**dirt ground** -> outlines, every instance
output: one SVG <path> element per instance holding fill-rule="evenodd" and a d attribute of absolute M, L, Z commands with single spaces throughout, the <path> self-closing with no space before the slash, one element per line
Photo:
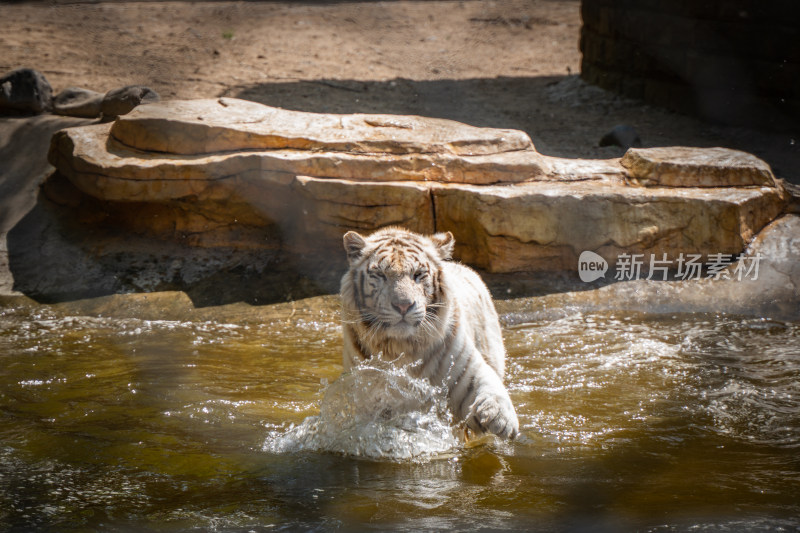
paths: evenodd
<path fill-rule="evenodd" d="M 726 146 L 750 151 L 767 160 L 779 176 L 800 183 L 800 137 L 718 126 L 614 96 L 579 80 L 580 4 L 578 0 L 278 2 L 78 2 L 52 1 L 0 3 L 0 73 L 24 66 L 42 70 L 56 91 L 75 85 L 102 92 L 128 84 L 150 85 L 165 99 L 234 96 L 285 108 L 322 112 L 376 112 L 414 114 L 449 118 L 480 126 L 524 129 L 541 153 L 566 157 L 608 158 L 621 156 L 622 148 L 597 146 L 599 138 L 617 124 L 627 124 L 637 129 L 644 145 Z"/>

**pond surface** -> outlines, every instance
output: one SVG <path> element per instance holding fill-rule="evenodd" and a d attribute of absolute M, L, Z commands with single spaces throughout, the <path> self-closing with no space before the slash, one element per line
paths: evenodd
<path fill-rule="evenodd" d="M 331 441 L 304 439 L 300 432 L 325 416 L 318 416 L 342 390 L 337 299 L 323 296 L 301 310 L 274 312 L 269 319 L 254 320 L 244 310 L 236 320 L 153 320 L 80 316 L 56 307 L 9 303 L 0 308 L 0 530 L 115 531 L 443 530 L 624 531 L 797 531 L 800 519 L 800 324 L 720 315 L 575 314 L 526 324 L 510 304 L 503 305 L 506 344 L 509 352 L 507 382 L 520 417 L 522 436 L 510 445 L 486 438 L 465 442 L 438 410 L 428 411 L 425 433 L 407 428 L 404 454 L 374 458 L 387 448 L 360 448 L 368 458 L 324 450 Z"/>

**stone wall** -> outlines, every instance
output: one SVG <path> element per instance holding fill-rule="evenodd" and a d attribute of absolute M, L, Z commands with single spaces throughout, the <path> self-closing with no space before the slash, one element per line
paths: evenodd
<path fill-rule="evenodd" d="M 779 130 L 796 130 L 800 122 L 800 2 L 794 0 L 582 0 L 583 27 L 581 32 L 582 76 L 589 83 L 660 106 L 727 124 L 756 126 Z"/>

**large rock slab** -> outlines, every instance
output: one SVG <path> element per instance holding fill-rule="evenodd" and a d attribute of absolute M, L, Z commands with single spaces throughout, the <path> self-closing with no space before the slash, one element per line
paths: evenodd
<path fill-rule="evenodd" d="M 220 98 L 156 104 L 140 107 L 118 120 L 112 128 L 111 135 L 122 144 L 142 150 L 181 154 L 203 154 L 235 150 L 289 149 L 366 154 L 445 154 L 471 156 L 534 149 L 529 137 L 521 131 L 478 128 L 453 121 L 426 117 L 364 114 L 342 115 L 303 112 L 280 109 L 238 99 Z"/>
<path fill-rule="evenodd" d="M 657 148 L 632 148 L 627 151 L 620 163 L 629 170 L 630 178 L 643 185 L 652 186 L 685 187 L 774 186 L 774 178 L 768 164 L 751 154 L 745 152 L 724 148 L 661 147 Z"/>
<path fill-rule="evenodd" d="M 780 190 L 771 187 L 710 189 L 660 188 L 655 189 L 627 186 L 614 181 L 589 181 L 574 183 L 528 183 L 507 187 L 497 186 L 477 187 L 468 185 L 434 188 L 437 231 L 452 231 L 456 237 L 456 254 L 464 261 L 492 272 L 552 270 L 577 270 L 580 253 L 587 250 L 597 253 L 614 266 L 621 254 L 640 254 L 675 260 L 682 254 L 698 254 L 704 259 L 710 254 L 739 254 L 758 231 L 781 213 L 785 201 Z"/>
<path fill-rule="evenodd" d="M 723 149 L 666 148 L 630 150 L 622 160 L 575 160 L 544 157 L 535 151 L 524 133 L 476 128 L 448 121 L 415 117 L 372 115 L 322 115 L 281 110 L 231 99 L 149 103 L 112 123 L 67 129 L 53 137 L 50 162 L 81 191 L 100 200 L 130 231 L 181 240 L 195 246 L 229 246 L 257 249 L 264 246 L 264 233 L 288 251 L 324 258 L 339 251 L 341 234 L 352 229 L 366 232 L 392 224 L 423 232 L 451 230 L 457 237 L 458 258 L 492 272 L 575 270 L 581 251 L 592 250 L 613 265 L 622 253 L 663 254 L 674 260 L 682 254 L 738 254 L 757 233 L 784 210 L 789 197 L 781 183 L 775 181 L 767 165 L 750 154 Z"/>
<path fill-rule="evenodd" d="M 279 174 L 365 181 L 427 181 L 488 184 L 548 178 L 545 158 L 533 151 L 518 151 L 469 157 L 449 154 L 415 154 L 393 155 L 314 151 L 308 150 L 231 151 L 182 157 L 161 152 L 142 152 L 117 143 L 109 137 L 112 126 L 107 123 L 94 126 L 60 132 L 54 139 L 50 155 L 52 163 L 72 179 L 77 186 L 89 194 L 109 200 L 148 198 L 160 201 L 196 195 L 211 181 L 245 173 L 257 173 L 267 176 Z M 584 175 L 574 179 L 587 179 Z"/>

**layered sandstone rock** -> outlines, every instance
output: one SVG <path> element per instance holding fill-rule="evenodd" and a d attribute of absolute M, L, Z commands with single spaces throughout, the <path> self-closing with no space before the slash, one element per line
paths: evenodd
<path fill-rule="evenodd" d="M 592 290 L 585 290 L 583 283 L 577 291 L 574 286 L 565 291 L 536 298 L 524 298 L 496 302 L 499 313 L 509 323 L 534 322 L 577 310 L 592 312 L 604 310 L 623 310 L 665 314 L 684 313 L 728 313 L 797 321 L 800 317 L 800 220 L 797 215 L 783 215 L 764 228 L 748 247 L 744 259 L 720 271 L 718 275 L 684 279 L 654 283 L 643 278 L 624 283 L 615 283 Z M 746 271 L 739 270 L 743 265 Z"/>
<path fill-rule="evenodd" d="M 352 115 L 319 114 L 286 110 L 237 99 L 221 98 L 214 99 L 170 102 L 139 107 L 115 123 L 111 133 L 114 138 L 128 146 L 142 150 L 182 154 L 203 154 L 233 150 L 294 149 L 298 150 L 371 154 L 443 154 L 471 156 L 532 149 L 532 144 L 527 135 L 520 131 L 478 128 L 447 120 L 410 116 L 356 114 Z"/>
<path fill-rule="evenodd" d="M 734 188 L 706 190 L 667 188 L 649 189 L 628 186 L 612 181 L 590 181 L 582 183 L 537 184 L 527 183 L 511 187 L 474 187 L 442 188 L 435 191 L 437 230 L 451 230 L 456 237 L 457 250 L 464 261 L 494 272 L 507 272 L 533 270 L 576 270 L 581 251 L 592 250 L 614 265 L 621 254 L 642 254 L 647 261 L 651 255 L 675 262 L 681 254 L 738 254 L 761 228 L 781 212 L 783 200 L 779 190 L 772 188 Z"/>
<path fill-rule="evenodd" d="M 446 120 L 386 115 L 323 115 L 282 110 L 233 99 L 154 103 L 143 106 L 109 124 L 67 129 L 54 136 L 49 159 L 79 190 L 101 200 L 130 228 L 164 238 L 188 238 L 198 246 L 264 247 L 264 235 L 276 235 L 283 249 L 322 257 L 339 252 L 341 235 L 348 230 L 370 231 L 392 223 L 423 232 L 451 230 L 458 240 L 457 255 L 464 261 L 494 272 L 577 269 L 577 256 L 584 250 L 594 250 L 613 264 L 620 253 L 694 254 L 739 253 L 758 231 L 782 212 L 788 197 L 765 164 L 751 155 L 724 149 L 631 149 L 622 160 L 594 161 L 560 159 L 540 155 L 523 132 L 472 127 Z"/>
<path fill-rule="evenodd" d="M 165 182 L 166 190 L 161 191 L 162 200 L 192 194 L 201 183 L 175 183 L 182 181 L 209 181 L 250 173 L 266 176 L 272 174 L 301 175 L 369 181 L 435 181 L 490 184 L 530 180 L 547 176 L 544 158 L 535 151 L 527 135 L 518 131 L 477 128 L 446 120 L 384 115 L 324 115 L 281 110 L 235 99 L 160 103 L 142 106 L 113 123 L 64 133 L 54 144 L 53 160 L 85 191 L 107 199 L 124 199 L 131 195 L 149 197 L 154 193 L 148 183 Z"/>
<path fill-rule="evenodd" d="M 774 179 L 770 167 L 762 160 L 745 152 L 723 148 L 666 147 L 645 149 L 630 148 L 621 160 L 621 164 L 628 169 L 631 178 L 641 184 L 651 186 L 686 187 L 775 186 Z"/>

